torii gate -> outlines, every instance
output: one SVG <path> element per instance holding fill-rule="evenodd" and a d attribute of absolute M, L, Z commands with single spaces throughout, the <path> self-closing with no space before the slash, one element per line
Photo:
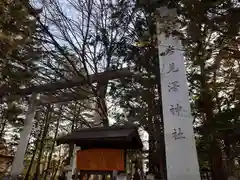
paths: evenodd
<path fill-rule="evenodd" d="M 165 86 L 161 86 L 163 108 L 164 130 L 164 134 L 166 146 L 166 152 L 167 172 L 168 180 L 200 180 L 199 166 L 197 161 L 197 157 L 194 134 L 192 124 L 192 119 L 190 111 L 189 98 L 187 86 L 186 72 L 184 64 L 184 58 L 183 53 L 179 52 L 164 56 L 163 55 L 168 49 L 169 46 L 174 50 L 181 49 L 181 43 L 178 37 L 166 37 L 166 34 L 161 31 L 162 27 L 161 23 L 158 22 L 158 44 L 160 64 L 161 82 Z M 105 81 L 122 77 L 131 77 L 135 75 L 129 71 L 121 76 L 119 73 L 109 73 L 110 78 L 106 77 L 104 73 L 88 77 L 88 79 L 84 78 L 77 80 L 72 80 L 68 82 L 58 82 L 54 84 L 48 84 L 40 86 L 36 86 L 25 89 L 19 89 L 15 90 L 6 88 L 4 92 L 8 91 L 10 93 L 22 95 L 33 94 L 31 103 L 25 121 L 26 126 L 22 132 L 20 138 L 23 143 L 18 144 L 18 151 L 14 160 L 11 174 L 14 178 L 21 173 L 23 159 L 32 127 L 32 122 L 36 109 L 36 94 L 44 92 L 53 92 L 59 89 L 63 89 L 81 85 L 85 85 L 88 83 L 96 83 L 102 81 L 98 78 L 102 76 Z M 158 9 L 161 11 L 159 19 L 166 18 L 167 21 L 170 16 L 170 20 L 168 23 L 177 16 L 175 8 L 172 12 L 167 8 L 163 7 Z M 53 103 L 62 102 L 58 97 L 57 99 L 44 102 L 45 103 Z M 171 93 L 171 85 L 178 88 L 173 96 Z M 68 98 L 65 101 L 73 100 L 74 99 Z M 0 97 L 5 94 L 0 92 Z M 175 72 L 173 73 L 169 74 L 169 72 Z"/>
<path fill-rule="evenodd" d="M 106 71 L 101 73 L 97 73 L 92 75 L 79 77 L 79 79 L 73 79 L 66 81 L 60 81 L 49 84 L 45 84 L 37 86 L 33 86 L 28 88 L 21 88 L 17 89 L 9 88 L 2 88 L 0 91 L 0 97 L 6 96 L 6 93 L 10 93 L 20 95 L 22 96 L 31 95 L 31 102 L 30 102 L 24 123 L 24 127 L 20 134 L 20 140 L 18 145 L 16 154 L 12 165 L 11 174 L 12 179 L 16 179 L 21 173 L 23 168 L 23 164 L 25 153 L 31 132 L 33 125 L 33 121 L 35 114 L 37 106 L 43 104 L 52 104 L 62 102 L 66 102 L 74 100 L 81 100 L 86 98 L 90 96 L 97 96 L 92 92 L 88 92 L 83 95 L 76 96 L 72 93 L 63 93 L 57 96 L 40 96 L 40 99 L 37 99 L 37 95 L 43 93 L 53 93 L 58 90 L 61 89 L 71 88 L 79 86 L 90 85 L 94 83 L 100 83 L 115 79 L 119 79 L 129 77 L 138 78 L 142 76 L 140 74 L 131 72 L 127 67 L 123 69 L 119 70 Z"/>

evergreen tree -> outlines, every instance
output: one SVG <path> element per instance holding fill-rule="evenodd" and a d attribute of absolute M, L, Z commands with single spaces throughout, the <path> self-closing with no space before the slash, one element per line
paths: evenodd
<path fill-rule="evenodd" d="M 12 95 L 9 89 L 15 89 L 21 87 L 27 87 L 33 83 L 33 79 L 36 77 L 36 73 L 38 69 L 37 64 L 42 55 L 40 44 L 41 42 L 37 41 L 36 38 L 39 34 L 39 30 L 37 26 L 36 20 L 29 14 L 27 9 L 23 5 L 21 1 L 2 0 L 0 3 L 1 20 L 0 21 L 0 69 L 1 73 L 0 76 L 1 82 L 1 86 L 0 91 L 6 93 L 6 97 L 1 97 L 1 112 L 3 117 L 3 121 L 1 125 L 2 132 L 6 125 L 6 121 L 14 123 L 22 123 L 22 119 L 17 116 L 22 113 L 22 106 L 18 103 L 23 103 L 21 98 L 18 96 Z"/>
<path fill-rule="evenodd" d="M 182 28 L 178 32 L 174 32 L 174 35 L 178 35 L 183 41 L 189 80 L 190 84 L 189 88 L 191 93 L 193 113 L 197 127 L 197 142 L 199 142 L 198 148 L 201 166 L 209 168 L 213 173 L 213 179 L 227 179 L 233 172 L 235 167 L 233 162 L 238 155 L 236 148 L 238 140 L 233 138 L 238 134 L 234 127 L 238 127 L 239 113 L 237 112 L 239 107 L 239 89 L 239 75 L 238 48 L 239 20 L 235 13 L 239 13 L 238 3 L 231 1 L 175 1 L 179 19 L 178 20 Z M 156 20 L 152 14 L 157 14 L 156 9 L 161 6 L 166 5 L 173 7 L 172 4 L 162 1 L 159 3 L 155 1 L 139 1 L 138 5 L 143 11 L 145 15 L 138 19 L 136 28 L 136 32 L 139 40 L 138 47 L 128 46 L 130 56 L 129 60 L 142 72 L 146 73 L 150 76 L 152 72 L 156 80 L 159 76 L 157 71 L 152 71 L 158 67 L 156 57 L 155 66 L 151 66 L 152 60 L 157 53 L 151 46 L 155 46 L 154 35 L 156 34 L 155 30 Z M 127 81 L 122 83 L 123 90 L 122 94 L 124 99 L 120 100 L 126 109 L 133 108 L 140 113 L 139 119 L 144 116 L 146 120 L 149 109 L 143 101 L 137 106 L 137 101 L 141 100 L 150 92 L 141 94 L 140 88 L 145 89 L 137 83 L 126 85 Z M 145 86 L 149 83 L 151 84 L 151 77 L 146 81 Z M 113 92 L 117 92 L 121 89 L 113 87 Z M 160 84 L 157 80 L 152 84 Z M 128 100 L 133 98 L 133 102 Z M 145 99 L 149 100 L 149 97 Z"/>

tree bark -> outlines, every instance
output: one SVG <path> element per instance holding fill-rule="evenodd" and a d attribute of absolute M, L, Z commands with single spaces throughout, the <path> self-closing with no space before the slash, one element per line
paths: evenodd
<path fill-rule="evenodd" d="M 149 153 L 148 157 L 149 161 L 149 172 L 153 173 L 155 168 L 154 157 L 155 145 L 154 147 L 155 142 L 153 133 L 154 133 L 152 118 L 151 114 L 149 112 L 148 119 L 148 129 L 149 141 L 148 139 L 149 147 Z"/>
<path fill-rule="evenodd" d="M 61 163 L 61 158 L 59 158 L 57 166 L 54 172 L 53 173 L 52 178 L 51 176 L 51 180 L 54 180 L 56 176 L 59 169 L 59 166 L 60 168 L 63 163 L 63 160 Z"/>
<path fill-rule="evenodd" d="M 73 132 L 73 131 L 77 124 L 77 120 L 79 116 L 80 110 L 80 108 L 79 107 L 75 107 L 74 112 L 74 116 L 72 120 L 71 132 Z M 75 144 L 71 143 L 69 145 L 69 150 L 68 157 L 66 161 L 66 164 L 69 165 L 70 165 L 72 157 L 73 157 L 74 145 Z"/>
<path fill-rule="evenodd" d="M 103 126 L 109 126 L 108 115 L 107 109 L 106 100 L 105 101 L 106 93 L 108 84 L 108 80 L 107 82 L 99 83 L 98 84 L 96 90 L 97 88 L 97 100 L 96 104 L 98 112 L 97 112 L 99 115 L 100 119 L 103 124 Z"/>
<path fill-rule="evenodd" d="M 45 172 L 44 176 L 44 180 L 48 179 L 47 178 L 48 173 L 47 175 L 48 170 L 50 167 L 52 156 L 54 149 L 57 136 L 60 123 L 61 109 L 60 107 L 59 112 L 59 114 L 57 120 L 56 128 L 53 141 L 52 143 L 51 150 L 49 154 L 47 162 L 47 166 L 44 172 Z"/>
<path fill-rule="evenodd" d="M 213 180 L 227 180 L 226 172 L 225 171 L 222 156 L 222 152 L 220 143 L 215 132 L 213 132 L 211 145 L 210 150 L 210 162 L 213 176 Z M 200 81 L 201 83 L 201 90 L 202 88 L 201 95 L 200 93 L 203 103 L 203 110 L 205 114 L 206 118 L 206 124 L 210 123 L 214 120 L 213 107 L 214 107 L 213 103 L 213 99 L 210 93 L 206 83 L 206 75 L 207 73 L 205 69 L 205 62 L 198 54 L 197 61 L 199 62 L 200 68 L 201 77 Z M 202 44 L 200 41 L 199 44 L 199 50 L 202 46 Z"/>
<path fill-rule="evenodd" d="M 38 138 L 35 143 L 35 149 L 34 149 L 32 157 L 30 163 L 28 167 L 28 169 L 25 176 L 24 180 L 28 180 L 29 178 L 31 169 L 34 162 L 38 147 L 39 142 Z"/>
<path fill-rule="evenodd" d="M 228 178 L 225 171 L 223 162 L 221 149 L 218 141 L 217 138 L 214 137 L 214 138 L 211 144 L 211 163 L 213 176 L 213 180 L 227 180 Z"/>
<path fill-rule="evenodd" d="M 217 136 L 215 132 L 213 132 L 211 145 L 210 148 L 210 162 L 213 176 L 213 180 L 227 180 L 227 178 L 225 170 L 223 161 L 222 156 L 221 144 L 220 144 Z M 204 111 L 206 115 L 206 121 L 208 121 L 204 123 L 209 123 L 214 120 L 213 109 L 212 98 L 207 95 L 208 94 L 203 93 L 204 101 Z"/>
<path fill-rule="evenodd" d="M 234 160 L 235 160 L 234 156 L 235 156 L 233 153 L 233 149 L 237 148 L 235 143 L 231 143 L 231 142 L 227 134 L 226 133 L 226 137 L 224 139 L 224 146 L 225 144 L 224 151 L 226 156 L 225 165 L 227 171 L 227 175 L 228 177 L 230 176 L 234 176 L 234 171 L 235 165 Z"/>
<path fill-rule="evenodd" d="M 3 122 L 1 126 L 1 130 L 0 130 L 0 140 L 4 134 L 4 131 L 7 123 L 7 119 L 4 119 L 2 118 Z M 3 117 L 3 116 L 2 116 Z"/>
<path fill-rule="evenodd" d="M 148 124 L 147 133 L 148 131 L 149 139 L 148 141 L 149 145 L 149 152 L 148 156 L 149 162 L 149 172 L 153 173 L 157 173 L 155 171 L 155 166 L 156 164 L 154 160 L 154 156 L 156 148 L 155 145 L 154 127 L 153 122 L 153 94 L 152 87 L 149 87 L 149 94 L 146 94 L 148 101 L 147 100 L 148 107 L 148 111 L 147 109 L 148 115 L 148 119 L 147 117 Z"/>
<path fill-rule="evenodd" d="M 166 160 L 165 144 L 164 129 L 163 113 L 162 110 L 162 101 L 161 84 L 160 72 L 160 68 L 159 64 L 157 64 L 156 69 L 157 88 L 158 89 L 159 101 L 158 99 L 159 107 L 160 117 L 159 121 L 156 117 L 155 122 L 155 129 L 159 136 L 158 135 L 159 142 L 157 146 L 157 152 L 159 152 L 160 156 L 159 165 L 159 169 L 161 173 L 162 178 L 165 179 L 166 179 L 167 175 Z M 160 62 L 158 61 L 157 61 L 158 63 Z M 156 111 L 158 110 L 157 108 Z"/>
<path fill-rule="evenodd" d="M 33 163 L 34 163 L 35 157 L 38 149 L 39 143 L 39 139 L 37 138 L 35 142 L 35 146 L 31 160 L 29 165 L 28 168 L 27 172 L 26 172 L 24 180 L 28 180 L 29 178 Z M 40 122 L 40 118 L 39 117 L 38 112 L 36 112 L 36 122 L 40 123 L 39 122 L 41 123 L 37 125 L 40 125 L 40 132 L 36 135 L 38 136 L 36 137 L 41 136 L 41 130 L 43 126 L 43 123 Z"/>
<path fill-rule="evenodd" d="M 35 171 L 34 178 L 38 178 L 40 175 L 40 171 L 41 159 L 44 147 L 44 141 L 47 135 L 49 126 L 49 122 L 51 118 L 52 111 L 52 107 L 48 105 L 46 112 L 45 121 L 44 120 L 45 124 L 42 135 L 40 143 L 39 152 L 37 163 L 36 169 Z"/>
<path fill-rule="evenodd" d="M 161 178 L 163 179 L 167 179 L 165 178 L 167 174 L 166 165 L 166 159 L 165 150 L 164 141 L 164 137 L 163 126 L 161 130 L 161 123 L 156 117 L 155 122 L 155 133 L 157 133 L 157 141 L 156 154 L 154 158 L 155 159 L 156 157 L 156 161 L 160 162 L 158 163 L 159 165 L 158 164 L 159 173 L 161 174 Z"/>

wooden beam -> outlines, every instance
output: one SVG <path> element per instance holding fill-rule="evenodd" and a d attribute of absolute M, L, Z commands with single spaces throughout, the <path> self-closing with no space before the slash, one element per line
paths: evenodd
<path fill-rule="evenodd" d="M 30 88 L 17 88 L 19 89 L 13 88 L 8 88 L 4 87 L 4 90 L 0 88 L 0 97 L 2 97 L 6 95 L 7 94 L 14 94 L 23 96 L 26 95 L 32 94 L 33 92 L 38 93 L 42 93 L 47 92 L 51 93 L 61 89 L 72 88 L 77 86 L 81 86 L 88 85 L 90 81 L 90 83 L 99 83 L 104 82 L 115 79 L 127 77 L 131 77 L 135 74 L 132 72 L 130 72 L 128 68 L 124 68 L 120 70 L 115 70 L 103 72 L 91 75 L 90 74 L 87 81 L 87 78 L 79 77 L 78 79 L 74 79 L 67 81 L 61 81 L 52 83 L 29 87 Z"/>

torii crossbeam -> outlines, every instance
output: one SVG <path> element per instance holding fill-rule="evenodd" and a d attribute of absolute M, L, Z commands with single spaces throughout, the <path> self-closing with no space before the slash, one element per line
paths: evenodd
<path fill-rule="evenodd" d="M 45 92 L 49 93 L 57 91 L 57 90 L 71 88 L 78 86 L 90 85 L 94 83 L 97 83 L 106 82 L 110 80 L 123 78 L 128 77 L 136 76 L 136 74 L 130 71 L 129 68 L 124 68 L 120 70 L 115 70 L 107 71 L 90 75 L 88 77 L 84 76 L 80 76 L 76 78 L 69 80 L 60 81 L 51 83 L 49 84 L 45 84 L 36 86 L 32 86 L 27 88 L 7 88 L 9 87 L 4 88 L 0 88 L 0 97 L 2 97 L 9 93 L 23 96 L 31 94 L 34 92 L 37 93 L 45 93 Z"/>

